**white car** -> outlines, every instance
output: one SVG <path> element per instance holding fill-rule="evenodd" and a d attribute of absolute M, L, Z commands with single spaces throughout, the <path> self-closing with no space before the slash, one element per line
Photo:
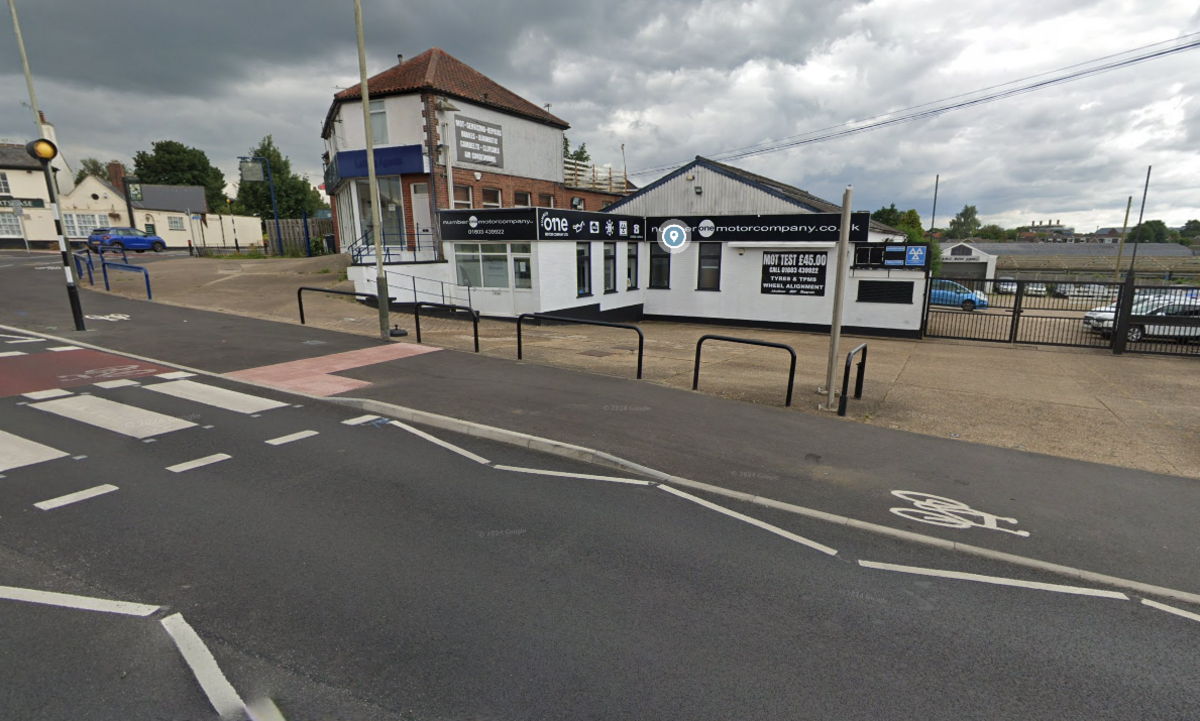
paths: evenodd
<path fill-rule="evenodd" d="M 1176 318 L 1191 318 L 1200 321 L 1200 301 L 1188 299 L 1172 299 L 1160 297 L 1154 297 L 1146 299 L 1139 299 L 1132 307 L 1132 316 L 1158 316 Z M 1165 337 L 1174 338 L 1184 344 L 1195 338 L 1200 338 L 1200 326 L 1160 325 L 1150 322 L 1130 325 L 1126 336 L 1127 342 L 1137 342 L 1147 337 Z M 1098 333 L 1107 338 L 1112 336 L 1117 307 L 1113 304 L 1091 310 L 1084 317 L 1083 322 L 1085 329 Z"/>
<path fill-rule="evenodd" d="M 1032 296 L 1047 296 L 1047 288 L 1045 284 L 1041 283 L 1028 283 L 1025 288 L 1025 295 Z"/>

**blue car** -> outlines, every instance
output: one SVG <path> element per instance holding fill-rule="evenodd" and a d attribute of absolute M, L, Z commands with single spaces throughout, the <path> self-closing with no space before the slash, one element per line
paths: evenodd
<path fill-rule="evenodd" d="M 137 229 L 128 227 L 110 227 L 94 229 L 87 241 L 87 246 L 94 251 L 102 249 L 143 251 L 163 252 L 166 248 L 166 243 L 162 238 L 156 235 L 151 235 Z"/>
<path fill-rule="evenodd" d="M 945 279 L 933 279 L 930 294 L 930 303 L 934 305 L 953 306 L 960 307 L 965 311 L 973 311 L 978 308 L 985 310 L 988 306 L 988 298 L 982 291 L 974 291 L 956 282 Z"/>

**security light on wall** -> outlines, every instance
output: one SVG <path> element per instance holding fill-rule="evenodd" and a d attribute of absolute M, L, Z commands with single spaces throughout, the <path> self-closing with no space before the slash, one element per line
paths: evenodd
<path fill-rule="evenodd" d="M 700 195 L 702 194 L 702 187 L 698 185 L 694 186 L 694 190 L 695 194 Z"/>
<path fill-rule="evenodd" d="M 478 180 L 482 180 L 482 173 L 480 172 L 475 172 L 474 175 L 475 180 L 480 181 Z"/>

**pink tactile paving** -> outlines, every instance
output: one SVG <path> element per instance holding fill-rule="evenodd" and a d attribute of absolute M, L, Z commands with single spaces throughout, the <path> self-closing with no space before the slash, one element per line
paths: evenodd
<path fill-rule="evenodd" d="M 228 373 L 229 377 L 252 381 L 285 389 L 321 396 L 333 395 L 367 386 L 369 382 L 329 375 L 337 372 L 441 350 L 433 347 L 402 343 L 394 343 L 389 345 L 254 368 Z"/>

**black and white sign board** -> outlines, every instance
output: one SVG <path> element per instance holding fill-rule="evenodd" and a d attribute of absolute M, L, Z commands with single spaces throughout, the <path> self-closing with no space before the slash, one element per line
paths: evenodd
<path fill-rule="evenodd" d="M 677 219 L 689 225 L 693 242 L 723 242 L 732 241 L 801 243 L 806 242 L 838 242 L 840 238 L 841 213 L 805 213 L 782 215 L 742 215 L 662 217 L 647 217 L 647 225 L 651 231 L 651 240 L 657 240 L 656 230 L 664 222 L 671 219 Z M 866 242 L 869 236 L 870 212 L 855 212 L 851 214 L 850 242 Z"/>
<path fill-rule="evenodd" d="M 761 288 L 761 294 L 801 295 L 806 296 L 824 296 L 825 292 L 828 258 L 829 254 L 825 251 L 799 252 L 780 252 L 768 251 L 763 253 Z"/>
<path fill-rule="evenodd" d="M 544 209 L 538 209 L 538 239 L 543 240 L 554 239 L 584 241 L 591 240 L 615 241 L 620 240 L 644 240 L 646 236 L 645 219 L 641 217 L 562 209 Z"/>
<path fill-rule="evenodd" d="M 454 117 L 455 133 L 455 143 L 457 150 L 457 159 L 462 162 L 503 168 L 503 131 L 500 125 L 484 121 L 472 119 L 460 115 Z"/>

